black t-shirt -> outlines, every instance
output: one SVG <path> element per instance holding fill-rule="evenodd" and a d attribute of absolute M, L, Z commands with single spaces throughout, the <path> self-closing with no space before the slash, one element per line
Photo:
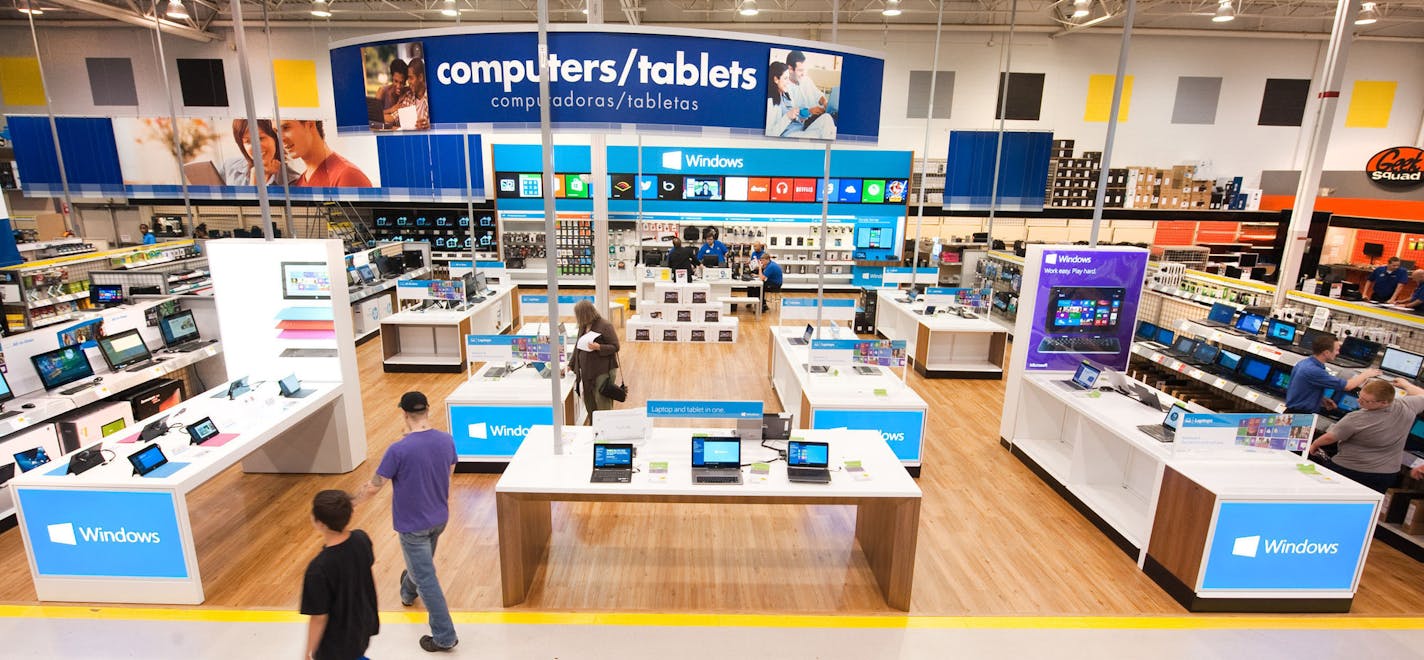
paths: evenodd
<path fill-rule="evenodd" d="M 670 251 L 667 258 L 667 267 L 673 270 L 681 269 L 691 271 L 695 264 L 695 251 L 689 247 L 683 247 L 681 248 L 675 248 Z"/>
<path fill-rule="evenodd" d="M 352 530 L 347 541 L 323 549 L 310 563 L 305 574 L 300 610 L 305 615 L 328 615 L 328 622 L 315 656 L 316 660 L 355 660 L 363 657 L 369 644 L 369 638 L 379 633 L 376 593 L 372 572 L 374 560 L 372 544 L 366 533 L 360 530 Z"/>

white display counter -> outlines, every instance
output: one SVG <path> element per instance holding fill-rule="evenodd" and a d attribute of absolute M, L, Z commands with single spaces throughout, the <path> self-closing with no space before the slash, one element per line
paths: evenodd
<path fill-rule="evenodd" d="M 594 430 L 586 427 L 565 429 L 566 446 L 563 455 L 553 453 L 552 427 L 535 426 L 513 458 L 496 486 L 501 576 L 504 606 L 514 606 L 526 600 L 553 528 L 551 501 L 601 501 L 642 505 L 660 503 L 848 505 L 857 506 L 855 534 L 889 606 L 907 611 L 910 604 L 921 497 L 921 491 L 887 446 L 875 433 L 860 431 L 800 431 L 796 435 L 807 440 L 829 442 L 830 484 L 800 484 L 788 482 L 784 462 L 774 461 L 776 453 L 749 440 L 742 443 L 743 462 L 769 461 L 769 473 L 760 476 L 743 469 L 743 485 L 695 485 L 690 482 L 690 434 L 705 429 L 655 428 L 638 446 L 632 483 L 589 483 Z M 846 460 L 859 460 L 867 477 L 859 480 L 841 468 Z M 650 473 L 649 461 L 667 462 L 665 475 Z M 833 570 L 826 579 L 839 582 L 844 577 Z M 765 534 L 783 534 L 785 530 L 761 529 Z M 717 515 L 736 515 L 738 511 L 719 511 Z"/>
<path fill-rule="evenodd" d="M 443 372 L 458 373 L 465 369 L 465 336 L 471 334 L 500 334 L 510 328 L 519 311 L 513 293 L 517 287 L 501 285 L 482 301 L 464 310 L 441 310 L 403 311 L 382 319 L 383 367 L 385 372 Z"/>
<path fill-rule="evenodd" d="M 919 301 L 912 303 L 900 302 L 904 292 L 894 289 L 877 289 L 876 330 L 888 339 L 906 341 L 915 371 L 928 378 L 963 378 L 1002 379 L 1007 358 L 1008 334 L 1003 327 L 987 318 L 966 319 L 952 314 L 923 315 L 924 303 Z"/>
<path fill-rule="evenodd" d="M 344 423 L 341 384 L 307 382 L 303 386 L 314 391 L 303 399 L 280 398 L 276 383 L 266 383 L 235 401 L 212 396 L 227 391 L 227 383 L 188 400 L 177 409 L 139 422 L 129 432 L 112 435 L 103 442 L 107 463 L 77 475 L 66 475 L 67 456 L 13 479 L 24 544 L 39 601 L 202 604 L 204 593 L 186 495 L 238 462 L 247 472 L 332 473 L 347 471 L 350 436 Z M 135 476 L 128 456 L 149 445 L 133 441 L 144 424 L 166 415 L 168 424 L 188 424 L 209 416 L 222 434 L 204 446 L 191 445 L 188 432 L 174 429 L 156 441 L 170 462 L 145 476 Z"/>
<path fill-rule="evenodd" d="M 900 460 L 913 475 L 919 475 L 929 406 L 920 396 L 905 384 L 897 372 L 887 367 L 873 367 L 875 375 L 858 374 L 851 366 L 829 368 L 825 373 L 811 373 L 807 366 L 810 355 L 810 346 L 794 346 L 787 340 L 803 335 L 804 326 L 777 326 L 771 328 L 768 362 L 769 375 L 783 409 L 794 414 L 797 428 L 815 429 L 846 428 L 877 431 Z M 857 339 L 856 335 L 843 326 L 825 326 L 819 339 Z"/>

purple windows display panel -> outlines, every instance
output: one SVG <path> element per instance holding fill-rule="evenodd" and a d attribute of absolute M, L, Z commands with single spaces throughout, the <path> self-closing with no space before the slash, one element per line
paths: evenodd
<path fill-rule="evenodd" d="M 1124 369 L 1127 365 L 1148 256 L 1145 250 L 1064 248 L 1045 250 L 1038 281 L 1026 368 L 1030 370 L 1072 370 L 1085 358 L 1115 369 Z"/>

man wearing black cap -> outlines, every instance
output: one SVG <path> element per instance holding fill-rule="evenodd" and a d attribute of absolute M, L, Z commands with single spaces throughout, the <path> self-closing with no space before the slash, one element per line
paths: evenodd
<path fill-rule="evenodd" d="M 393 525 L 399 536 L 406 567 L 401 576 L 400 593 L 402 605 L 411 606 L 418 596 L 427 608 L 432 634 L 421 637 L 419 646 L 426 651 L 449 651 L 459 642 L 441 586 L 438 581 L 433 558 L 439 536 L 445 529 L 449 516 L 449 489 L 452 471 L 457 459 L 452 436 L 429 425 L 429 402 L 423 393 L 411 390 L 402 396 L 399 405 L 404 414 L 406 435 L 389 447 L 370 482 L 363 486 L 356 500 L 362 502 L 379 491 L 388 479 L 393 485 Z"/>

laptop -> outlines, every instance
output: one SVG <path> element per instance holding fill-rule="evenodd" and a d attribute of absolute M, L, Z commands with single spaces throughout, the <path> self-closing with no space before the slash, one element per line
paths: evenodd
<path fill-rule="evenodd" d="M 1154 342 L 1158 328 L 1155 324 L 1143 321 L 1139 323 L 1135 335 L 1135 339 L 1145 342 Z"/>
<path fill-rule="evenodd" d="M 825 484 L 830 483 L 831 478 L 828 466 L 828 443 L 792 440 L 788 442 L 787 455 L 787 472 L 789 481 L 795 483 L 806 483 Z"/>
<path fill-rule="evenodd" d="M 1189 355 L 1182 360 L 1191 365 L 1204 368 L 1214 364 L 1217 357 L 1220 352 L 1220 348 L 1204 341 L 1200 341 L 1190 355 Z"/>
<path fill-rule="evenodd" d="M 1254 337 L 1259 334 L 1262 326 L 1265 320 L 1264 316 L 1256 314 L 1242 313 L 1233 328 L 1225 328 L 1226 331 L 1231 333 L 1249 337 Z"/>
<path fill-rule="evenodd" d="M 161 317 L 159 324 L 160 333 L 169 352 L 190 352 L 205 346 L 200 341 L 200 334 L 192 311 L 184 310 L 172 315 Z"/>
<path fill-rule="evenodd" d="M 302 388 L 300 382 L 294 373 L 279 380 L 278 383 L 281 396 L 288 398 L 304 398 L 312 394 L 315 390 Z"/>
<path fill-rule="evenodd" d="M 1172 347 L 1167 349 L 1165 352 L 1171 355 L 1184 359 L 1191 355 L 1196 349 L 1203 342 L 1195 338 L 1184 336 L 1178 336 Z"/>
<path fill-rule="evenodd" d="M 1174 442 L 1175 434 L 1179 427 L 1183 416 L 1188 412 L 1186 407 L 1179 403 L 1173 405 L 1166 414 L 1162 423 L 1157 425 L 1138 425 L 1139 430 L 1160 442 Z"/>
<path fill-rule="evenodd" d="M 1055 381 L 1060 388 L 1071 391 L 1091 390 L 1095 387 L 1102 370 L 1088 361 L 1084 360 L 1078 366 L 1072 378 L 1067 380 Z"/>
<path fill-rule="evenodd" d="M 1232 322 L 1236 315 L 1236 309 L 1229 304 L 1221 303 L 1214 303 L 1211 308 L 1206 319 L 1197 322 L 1202 325 L 1219 328 L 1227 328 L 1232 326 Z"/>
<path fill-rule="evenodd" d="M 1143 404 L 1156 410 L 1161 411 L 1162 407 L 1160 398 L 1158 396 L 1157 391 L 1146 385 L 1132 380 L 1129 387 L 1133 390 L 1131 396 Z"/>
<path fill-rule="evenodd" d="M 803 333 L 802 337 L 793 337 L 788 340 L 789 344 L 799 346 L 803 346 L 808 345 L 810 340 L 814 333 L 814 328 L 811 324 L 807 324 Z"/>
<path fill-rule="evenodd" d="M 1394 346 L 1385 347 L 1379 369 L 1386 374 L 1401 377 L 1411 381 L 1418 378 L 1421 370 L 1424 366 L 1424 355 L 1404 350 Z"/>
<path fill-rule="evenodd" d="M 1336 403 L 1336 408 L 1332 410 L 1321 409 L 1319 414 L 1332 419 L 1339 419 L 1351 412 L 1357 411 L 1360 407 L 1357 395 L 1349 392 L 1337 392 L 1333 389 L 1326 389 L 1323 393 L 1324 397 L 1330 399 Z M 1420 423 L 1417 419 L 1414 425 L 1417 429 Z"/>
<path fill-rule="evenodd" d="M 14 460 L 21 473 L 28 472 L 42 465 L 49 463 L 51 460 L 44 448 L 40 447 L 36 447 L 13 454 Z"/>
<path fill-rule="evenodd" d="M 1341 366 L 1360 368 L 1368 367 L 1382 348 L 1381 344 L 1356 337 L 1345 337 L 1339 347 L 1339 353 L 1332 363 Z"/>
<path fill-rule="evenodd" d="M 860 375 L 871 376 L 880 375 L 881 371 L 879 367 L 875 366 L 859 365 L 853 367 L 854 372 Z"/>
<path fill-rule="evenodd" d="M 102 452 L 102 443 L 99 443 L 76 453 L 70 460 L 66 470 L 66 474 L 78 475 L 104 463 Z"/>
<path fill-rule="evenodd" d="M 1208 371 L 1219 376 L 1231 376 L 1235 374 L 1238 369 L 1241 358 L 1241 354 L 1234 349 L 1221 348 L 1214 362 L 1206 368 Z"/>
<path fill-rule="evenodd" d="M 1158 327 L 1153 341 L 1147 341 L 1143 342 L 1144 346 L 1160 352 L 1165 351 L 1175 342 L 1175 332 L 1168 328 Z"/>
<path fill-rule="evenodd" d="M 1299 329 L 1294 323 L 1280 319 L 1272 319 L 1268 320 L 1265 342 L 1279 348 L 1293 347 Z"/>
<path fill-rule="evenodd" d="M 628 443 L 596 443 L 593 447 L 593 466 L 591 478 L 591 483 L 630 483 L 632 473 L 633 445 Z"/>
<path fill-rule="evenodd" d="M 1284 350 L 1301 355 L 1312 355 L 1312 347 L 1316 338 L 1322 336 L 1334 336 L 1331 333 L 1311 328 L 1305 328 L 1297 337 L 1298 341 L 1296 345 L 1285 346 L 1285 345 L 1279 346 Z"/>
<path fill-rule="evenodd" d="M 121 371 L 136 372 L 156 364 L 145 343 L 137 330 L 129 330 L 98 339 L 98 344 L 102 355 L 111 370 L 115 372 Z"/>
<path fill-rule="evenodd" d="M 717 484 L 736 485 L 742 483 L 742 478 L 740 461 L 741 447 L 741 439 L 734 437 L 693 437 L 692 442 L 692 483 L 697 484 Z"/>

